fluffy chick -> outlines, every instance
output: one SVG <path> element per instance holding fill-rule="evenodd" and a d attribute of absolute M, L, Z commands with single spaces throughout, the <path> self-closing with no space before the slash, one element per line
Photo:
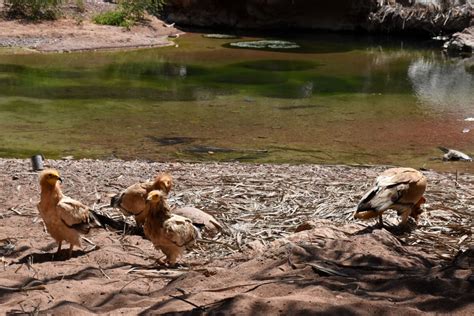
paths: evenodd
<path fill-rule="evenodd" d="M 354 217 L 360 219 L 367 219 L 379 216 L 380 225 L 383 225 L 382 218 L 382 213 L 388 209 L 395 209 L 402 216 L 401 225 L 405 225 L 410 215 L 417 221 L 419 216 L 422 212 L 421 205 L 426 201 L 423 195 L 426 189 L 427 183 L 426 177 L 420 172 L 411 168 L 392 168 L 385 171 L 378 176 L 373 187 L 363 196 L 358 205 Z"/>
<path fill-rule="evenodd" d="M 137 183 L 130 186 L 123 191 L 111 198 L 111 206 L 119 209 L 124 215 L 129 216 L 133 215 L 138 226 L 142 226 L 144 223 L 147 216 L 147 211 L 146 202 L 148 193 L 154 190 L 161 190 L 167 194 L 172 190 L 173 182 L 171 175 L 167 173 L 162 173 L 155 177 L 154 181 L 149 181 L 142 183 Z"/>
<path fill-rule="evenodd" d="M 144 227 L 145 234 L 149 240 L 151 240 L 156 249 L 160 249 L 166 256 L 166 263 L 171 266 L 175 265 L 178 259 L 182 254 L 185 248 L 188 249 L 192 247 L 200 236 L 200 234 L 196 227 L 194 227 L 190 219 L 174 214 L 172 214 L 166 200 L 166 194 L 159 190 L 154 190 L 149 193 L 147 197 L 147 215 Z"/>
<path fill-rule="evenodd" d="M 46 169 L 39 174 L 39 181 L 41 190 L 40 201 L 37 207 L 49 233 L 58 243 L 57 254 L 61 249 L 62 241 L 70 242 L 70 246 L 68 255 L 71 257 L 74 246 L 82 247 L 79 233 L 87 234 L 92 226 L 100 226 L 88 207 L 76 200 L 64 195 L 61 190 L 60 183 L 62 180 L 57 170 L 51 169 Z"/>

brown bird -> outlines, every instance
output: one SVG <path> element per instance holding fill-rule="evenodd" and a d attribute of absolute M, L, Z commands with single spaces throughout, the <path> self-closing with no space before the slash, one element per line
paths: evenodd
<path fill-rule="evenodd" d="M 146 207 L 146 202 L 148 193 L 154 190 L 161 190 L 167 194 L 172 190 L 173 182 L 171 175 L 167 173 L 162 173 L 155 177 L 154 181 L 149 181 L 142 183 L 137 183 L 130 186 L 120 193 L 112 197 L 110 206 L 120 209 L 123 214 L 127 216 L 134 216 L 135 219 L 138 226 L 142 226 L 144 223 L 147 216 Z"/>
<path fill-rule="evenodd" d="M 74 246 L 82 247 L 79 233 L 87 234 L 92 226 L 100 226 L 100 224 L 90 211 L 90 209 L 82 203 L 63 194 L 60 187 L 61 178 L 57 170 L 51 169 L 46 169 L 39 174 L 39 179 L 41 190 L 40 201 L 37 206 L 43 220 L 49 233 L 58 243 L 57 253 L 61 251 L 61 246 L 63 241 L 70 243 L 69 253 L 69 257 L 71 257 Z"/>
<path fill-rule="evenodd" d="M 192 223 L 190 219 L 174 214 L 172 214 L 166 200 L 166 194 L 159 190 L 154 190 L 149 193 L 147 197 L 147 215 L 144 226 L 144 232 L 148 239 L 151 240 L 156 249 L 160 249 L 166 256 L 166 263 L 171 266 L 175 265 L 178 259 L 182 254 L 185 248 L 188 249 L 192 247 L 200 236 L 198 229 Z"/>
<path fill-rule="evenodd" d="M 176 209 L 173 209 L 172 213 L 182 216 L 186 218 L 190 219 L 195 227 L 199 228 L 203 235 L 204 236 L 213 237 L 223 230 L 222 224 L 213 216 L 201 210 L 194 207 L 187 206 Z"/>
<path fill-rule="evenodd" d="M 401 225 L 405 225 L 410 215 L 417 221 L 419 216 L 422 212 L 421 205 L 426 201 L 423 195 L 426 189 L 427 183 L 426 177 L 420 172 L 411 168 L 392 168 L 385 171 L 377 177 L 374 187 L 372 188 L 363 196 L 358 205 L 354 217 L 360 219 L 367 219 L 379 216 L 380 225 L 383 225 L 382 218 L 382 213 L 388 209 L 395 209 L 402 216 Z"/>

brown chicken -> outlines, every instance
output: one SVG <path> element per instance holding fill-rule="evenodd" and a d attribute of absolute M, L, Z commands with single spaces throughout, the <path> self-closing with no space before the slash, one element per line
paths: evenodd
<path fill-rule="evenodd" d="M 147 197 L 147 215 L 144 226 L 144 232 L 148 239 L 151 240 L 156 249 L 160 249 L 166 256 L 166 263 L 171 266 L 174 266 L 184 250 L 192 247 L 200 236 L 198 229 L 192 223 L 190 219 L 171 213 L 166 200 L 166 194 L 159 190 L 154 190 L 149 193 Z"/>
<path fill-rule="evenodd" d="M 147 216 L 146 203 L 148 193 L 154 190 L 161 190 L 167 194 L 172 190 L 173 182 L 171 175 L 167 173 L 161 173 L 153 181 L 149 181 L 142 183 L 137 183 L 130 186 L 120 193 L 112 197 L 110 206 L 120 209 L 123 214 L 127 216 L 134 216 L 135 219 L 138 226 L 142 226 L 144 223 Z"/>
<path fill-rule="evenodd" d="M 374 187 L 369 190 L 362 198 L 357 207 L 354 217 L 360 219 L 367 219 L 379 216 L 379 221 L 382 226 L 382 213 L 388 209 L 395 209 L 402 216 L 401 225 L 405 225 L 410 215 L 417 221 L 419 216 L 422 212 L 421 205 L 426 201 L 423 195 L 426 189 L 427 183 L 426 177 L 420 172 L 411 168 L 392 168 L 385 171 L 377 177 Z"/>
<path fill-rule="evenodd" d="M 47 169 L 40 173 L 39 179 L 41 190 L 40 201 L 37 206 L 43 220 L 49 233 L 58 243 L 57 253 L 61 251 L 61 246 L 63 241 L 70 243 L 69 254 L 71 258 L 74 246 L 82 247 L 79 233 L 87 234 L 92 226 L 101 226 L 87 206 L 78 201 L 64 195 L 61 190 L 59 182 L 63 182 L 58 172 L 53 169 Z"/>

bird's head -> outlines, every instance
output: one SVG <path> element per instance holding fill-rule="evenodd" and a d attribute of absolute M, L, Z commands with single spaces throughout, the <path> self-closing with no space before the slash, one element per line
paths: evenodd
<path fill-rule="evenodd" d="M 165 195 L 165 193 L 160 190 L 154 190 L 150 192 L 149 192 L 147 196 L 147 201 L 151 203 L 156 204 L 164 199 Z"/>
<path fill-rule="evenodd" d="M 173 180 L 170 174 L 166 173 L 161 173 L 163 174 L 159 174 L 155 179 L 155 186 L 160 190 L 166 193 L 167 194 L 171 191 L 173 184 Z"/>
<path fill-rule="evenodd" d="M 43 171 L 39 174 L 40 184 L 48 184 L 52 186 L 55 186 L 57 182 L 58 181 L 62 182 L 62 179 L 58 171 L 54 169 L 47 169 Z"/>

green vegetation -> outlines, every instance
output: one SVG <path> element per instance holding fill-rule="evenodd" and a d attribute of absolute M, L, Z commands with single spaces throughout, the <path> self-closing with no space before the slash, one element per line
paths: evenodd
<path fill-rule="evenodd" d="M 75 0 L 76 7 L 78 11 L 78 12 L 83 13 L 86 11 L 85 4 L 84 0 Z"/>
<path fill-rule="evenodd" d="M 60 6 L 63 0 L 5 0 L 5 5 L 7 14 L 11 17 L 15 17 L 24 18 L 33 20 L 46 19 L 56 19 L 60 14 Z"/>
<path fill-rule="evenodd" d="M 94 22 L 98 24 L 105 25 L 120 26 L 125 27 L 129 27 L 134 23 L 128 19 L 126 14 L 124 11 L 120 10 L 114 10 L 116 11 L 111 11 L 105 12 L 94 17 Z"/>
<path fill-rule="evenodd" d="M 161 14 L 165 4 L 165 0 L 122 0 L 119 2 L 119 6 L 117 10 L 107 12 L 100 14 L 94 18 L 94 22 L 98 24 L 118 26 L 129 27 L 144 19 L 145 13 L 148 12 L 152 14 L 157 15 Z"/>
<path fill-rule="evenodd" d="M 94 22 L 98 24 L 129 27 L 144 19 L 146 11 L 153 15 L 159 15 L 163 12 L 166 0 L 119 0 L 117 10 L 106 12 L 98 15 L 94 18 Z M 8 16 L 12 18 L 24 18 L 32 20 L 50 19 L 50 20 L 58 18 L 61 14 L 61 5 L 66 1 L 62 0 L 5 0 L 5 11 Z M 85 4 L 84 0 L 75 0 L 76 7 L 80 13 L 85 12 Z"/>

